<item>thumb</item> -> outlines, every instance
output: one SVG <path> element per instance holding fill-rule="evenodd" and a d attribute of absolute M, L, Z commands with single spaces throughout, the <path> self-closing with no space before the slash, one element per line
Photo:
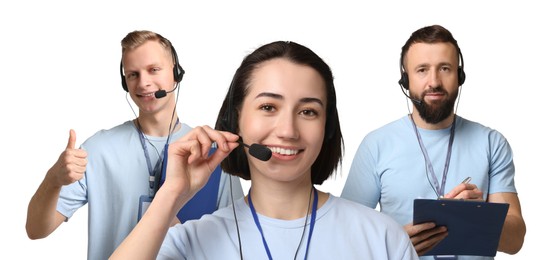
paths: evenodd
<path fill-rule="evenodd" d="M 66 149 L 73 149 L 75 148 L 76 140 L 76 134 L 74 130 L 70 128 L 69 137 L 68 143 Z"/>

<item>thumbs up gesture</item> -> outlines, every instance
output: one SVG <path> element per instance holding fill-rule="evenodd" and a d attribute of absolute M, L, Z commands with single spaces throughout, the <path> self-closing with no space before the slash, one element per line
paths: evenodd
<path fill-rule="evenodd" d="M 81 179 L 84 175 L 86 169 L 87 161 L 87 152 L 81 149 L 75 149 L 76 139 L 76 135 L 74 130 L 70 128 L 68 143 L 65 150 L 61 153 L 57 161 L 50 169 L 47 175 L 51 182 L 55 186 L 61 186 L 70 184 Z"/>

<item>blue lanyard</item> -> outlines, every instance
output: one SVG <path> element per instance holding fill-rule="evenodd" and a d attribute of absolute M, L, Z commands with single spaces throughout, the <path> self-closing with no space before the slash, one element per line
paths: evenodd
<path fill-rule="evenodd" d="M 149 197 L 154 197 L 156 189 L 155 190 L 155 185 L 159 185 L 155 182 L 159 183 L 160 179 L 156 180 L 156 173 L 161 170 L 163 176 L 163 171 L 165 171 L 165 167 L 162 166 L 167 164 L 167 150 L 169 142 L 169 135 L 166 142 L 159 156 L 158 160 L 152 169 L 152 166 L 147 146 L 145 141 L 146 137 L 141 130 L 138 122 L 137 121 L 138 127 L 135 127 L 138 131 L 144 154 L 146 161 L 149 174 Z M 179 119 L 177 118 L 175 125 L 173 129 L 179 124 Z"/>
<path fill-rule="evenodd" d="M 410 116 L 411 121 L 417 137 L 418 142 L 423 154 L 425 161 L 425 166 L 431 174 L 432 178 L 432 183 L 436 190 L 438 197 L 443 197 L 445 190 L 444 191 L 449 165 L 450 159 L 452 151 L 452 146 L 454 141 L 456 114 L 453 119 L 452 127 L 451 127 L 449 140 L 448 147 L 444 169 L 442 179 L 441 188 L 438 182 L 437 177 L 435 174 L 431 161 L 424 145 L 422 139 L 418 130 L 416 126 L 412 116 Z"/>
<path fill-rule="evenodd" d="M 250 209 L 255 223 L 261 235 L 264 246 L 269 260 L 273 259 L 269 248 L 263 233 L 263 231 L 256 212 L 251 199 L 251 188 L 248 194 L 248 200 Z M 317 212 L 318 196 L 317 189 L 316 191 L 314 187 L 313 189 L 314 193 L 314 199 L 312 207 L 311 218 L 308 239 L 306 249 L 305 257 L 304 259 L 306 260 L 308 255 L 308 251 L 311 240 L 312 235 L 315 224 L 316 216 Z"/>

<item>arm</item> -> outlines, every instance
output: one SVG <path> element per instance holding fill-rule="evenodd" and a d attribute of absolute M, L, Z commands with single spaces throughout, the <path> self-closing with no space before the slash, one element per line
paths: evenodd
<path fill-rule="evenodd" d="M 213 171 L 224 158 L 228 155 L 230 151 L 238 146 L 237 140 L 238 136 L 230 133 L 216 131 L 206 126 L 195 128 L 188 134 L 181 139 L 171 144 L 168 149 L 169 157 L 165 182 L 158 191 L 153 201 L 146 212 L 133 230 L 114 252 L 110 259 L 155 259 L 172 221 L 176 218 L 177 212 L 205 185 Z M 214 140 L 220 148 L 209 157 L 208 153 Z"/>
<path fill-rule="evenodd" d="M 515 254 L 519 252 L 523 244 L 526 231 L 526 226 L 522 216 L 520 202 L 516 193 L 496 193 L 488 195 L 488 202 L 503 203 L 509 203 L 509 208 L 503 227 L 502 232 L 498 246 L 498 251 L 510 254 Z"/>
<path fill-rule="evenodd" d="M 87 152 L 81 149 L 75 149 L 76 136 L 74 131 L 70 129 L 70 134 L 68 144 L 66 148 L 61 154 L 56 162 L 47 173 L 44 179 L 31 199 L 28 206 L 27 215 L 26 228 L 27 234 L 30 239 L 37 239 L 46 237 L 50 234 L 65 220 L 65 216 L 56 211 L 56 207 L 58 200 L 60 191 L 62 186 L 70 184 L 80 179 L 84 176 L 87 160 L 86 161 Z"/>

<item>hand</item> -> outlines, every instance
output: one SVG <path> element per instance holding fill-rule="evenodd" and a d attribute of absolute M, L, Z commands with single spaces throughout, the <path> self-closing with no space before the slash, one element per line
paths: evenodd
<path fill-rule="evenodd" d="M 435 223 L 431 222 L 414 225 L 411 223 L 404 226 L 404 230 L 407 232 L 414 247 L 418 255 L 421 256 L 425 254 L 440 242 L 448 235 L 447 228 L 443 226 L 436 227 Z"/>
<path fill-rule="evenodd" d="M 53 185 L 57 187 L 70 184 L 83 178 L 86 169 L 87 161 L 87 152 L 81 149 L 75 149 L 76 139 L 76 135 L 74 130 L 70 129 L 69 138 L 68 143 L 65 150 L 61 153 L 56 163 L 52 166 L 47 175 Z"/>
<path fill-rule="evenodd" d="M 195 127 L 192 131 L 179 140 L 173 143 L 169 146 L 166 179 L 160 190 L 173 192 L 176 197 L 191 197 L 206 184 L 211 174 L 223 159 L 235 148 L 240 144 L 236 141 L 240 138 L 236 135 L 228 132 L 214 130 L 208 126 Z M 209 157 L 208 155 L 214 142 L 218 145 L 218 149 Z"/>
<path fill-rule="evenodd" d="M 480 201 L 484 201 L 483 196 L 483 192 L 477 188 L 478 187 L 474 184 L 468 183 L 461 183 L 451 190 L 451 191 L 444 195 L 444 198 L 454 199 L 473 200 Z"/>

